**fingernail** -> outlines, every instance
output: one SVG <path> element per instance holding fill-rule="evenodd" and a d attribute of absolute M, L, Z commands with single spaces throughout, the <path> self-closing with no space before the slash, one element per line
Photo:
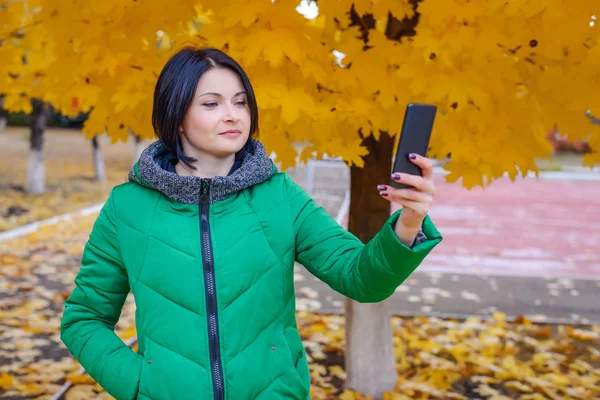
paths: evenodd
<path fill-rule="evenodd" d="M 412 153 L 409 155 L 410 159 L 415 160 L 416 158 L 416 154 Z"/>
<path fill-rule="evenodd" d="M 393 179 L 395 179 L 399 180 L 401 178 L 401 174 L 399 173 L 393 173 L 392 176 Z"/>
<path fill-rule="evenodd" d="M 387 187 L 383 185 L 378 185 L 377 188 L 378 190 L 383 191 L 387 190 Z"/>
<path fill-rule="evenodd" d="M 389 195 L 387 192 L 380 192 L 380 195 L 386 197 Z"/>

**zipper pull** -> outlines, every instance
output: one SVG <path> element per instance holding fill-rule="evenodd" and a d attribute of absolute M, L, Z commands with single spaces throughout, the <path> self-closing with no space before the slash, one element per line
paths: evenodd
<path fill-rule="evenodd" d="M 209 182 L 207 182 L 203 180 L 202 183 L 201 188 L 201 192 L 200 201 L 202 204 L 206 204 L 209 200 L 208 190 Z"/>

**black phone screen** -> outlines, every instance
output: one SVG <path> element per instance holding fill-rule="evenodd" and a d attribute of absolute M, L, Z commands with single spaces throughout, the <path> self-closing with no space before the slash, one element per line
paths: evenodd
<path fill-rule="evenodd" d="M 394 161 L 393 172 L 401 172 L 416 175 L 421 175 L 421 169 L 410 161 L 408 157 L 409 153 L 415 153 L 426 157 L 430 140 L 437 108 L 435 106 L 427 104 L 416 104 L 412 103 L 407 105 L 400 137 Z M 390 178 L 389 185 L 398 188 L 406 188 L 411 186 L 394 181 Z"/>

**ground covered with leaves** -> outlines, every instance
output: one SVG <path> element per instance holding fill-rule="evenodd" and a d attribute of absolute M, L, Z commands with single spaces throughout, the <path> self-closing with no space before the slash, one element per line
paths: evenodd
<path fill-rule="evenodd" d="M 445 320 L 433 318 L 392 318 L 394 346 L 399 378 L 395 392 L 385 395 L 388 400 L 413 399 L 490 399 L 494 400 L 595 399 L 600 395 L 600 327 L 551 326 L 534 324 L 522 317 L 516 323 L 507 323 L 504 314 L 498 313 L 488 321 L 476 317 L 465 320 Z M 347 391 L 340 393 L 339 387 L 345 377 L 343 369 L 344 321 L 343 316 L 325 316 L 304 311 L 298 315 L 303 340 L 312 360 L 310 366 L 314 399 L 340 398 L 346 400 L 368 399 L 369 397 Z"/>
<path fill-rule="evenodd" d="M 46 192 L 38 196 L 24 192 L 29 150 L 29 127 L 11 127 L 1 133 L 2 143 L 0 151 L 0 232 L 100 203 L 106 199 L 111 187 L 125 181 L 135 153 L 133 141 L 111 145 L 107 139 L 100 138 L 106 170 L 106 182 L 102 183 L 96 180 L 91 143 L 78 131 L 70 129 L 50 129 L 45 133 L 44 149 L 46 184 Z"/>
<path fill-rule="evenodd" d="M 397 367 L 400 376 L 395 393 L 386 394 L 387 399 L 514 399 L 531 400 L 554 399 L 592 399 L 600 397 L 600 326 L 581 327 L 535 324 L 524 318 L 509 324 L 499 312 L 491 319 L 446 320 L 430 318 L 408 318 L 396 317 L 392 319 Z M 50 398 L 67 380 L 75 384 L 66 393 L 66 400 L 111 398 L 88 376 L 80 373 L 80 366 L 70 356 L 60 341 L 58 333 L 63 302 L 70 292 L 79 264 L 82 251 L 96 214 L 64 221 L 24 237 L 0 242 L 0 380 L 0 399 Z M 310 311 L 298 311 L 297 315 L 300 332 L 309 357 L 313 399 L 367 399 L 359 394 L 343 390 L 344 374 L 344 320 L 342 316 L 321 314 Z M 116 331 L 126 342 L 135 336 L 133 298 L 129 297 Z"/>

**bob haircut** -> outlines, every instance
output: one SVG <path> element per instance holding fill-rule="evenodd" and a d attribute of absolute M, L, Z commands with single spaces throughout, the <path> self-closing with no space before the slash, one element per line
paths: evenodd
<path fill-rule="evenodd" d="M 238 75 L 245 91 L 251 119 L 249 137 L 244 147 L 248 145 L 249 139 L 258 137 L 258 109 L 254 92 L 248 77 L 240 65 L 233 59 L 222 51 L 212 48 L 205 48 L 199 49 L 189 46 L 181 49 L 170 58 L 162 69 L 155 87 L 153 104 L 152 119 L 153 128 L 157 137 L 171 153 L 174 163 L 181 161 L 191 168 L 195 168 L 191 164 L 197 160 L 184 154 L 181 139 L 180 129 L 183 124 L 184 118 L 193 100 L 197 85 L 204 73 L 215 68 L 227 68 Z"/>

